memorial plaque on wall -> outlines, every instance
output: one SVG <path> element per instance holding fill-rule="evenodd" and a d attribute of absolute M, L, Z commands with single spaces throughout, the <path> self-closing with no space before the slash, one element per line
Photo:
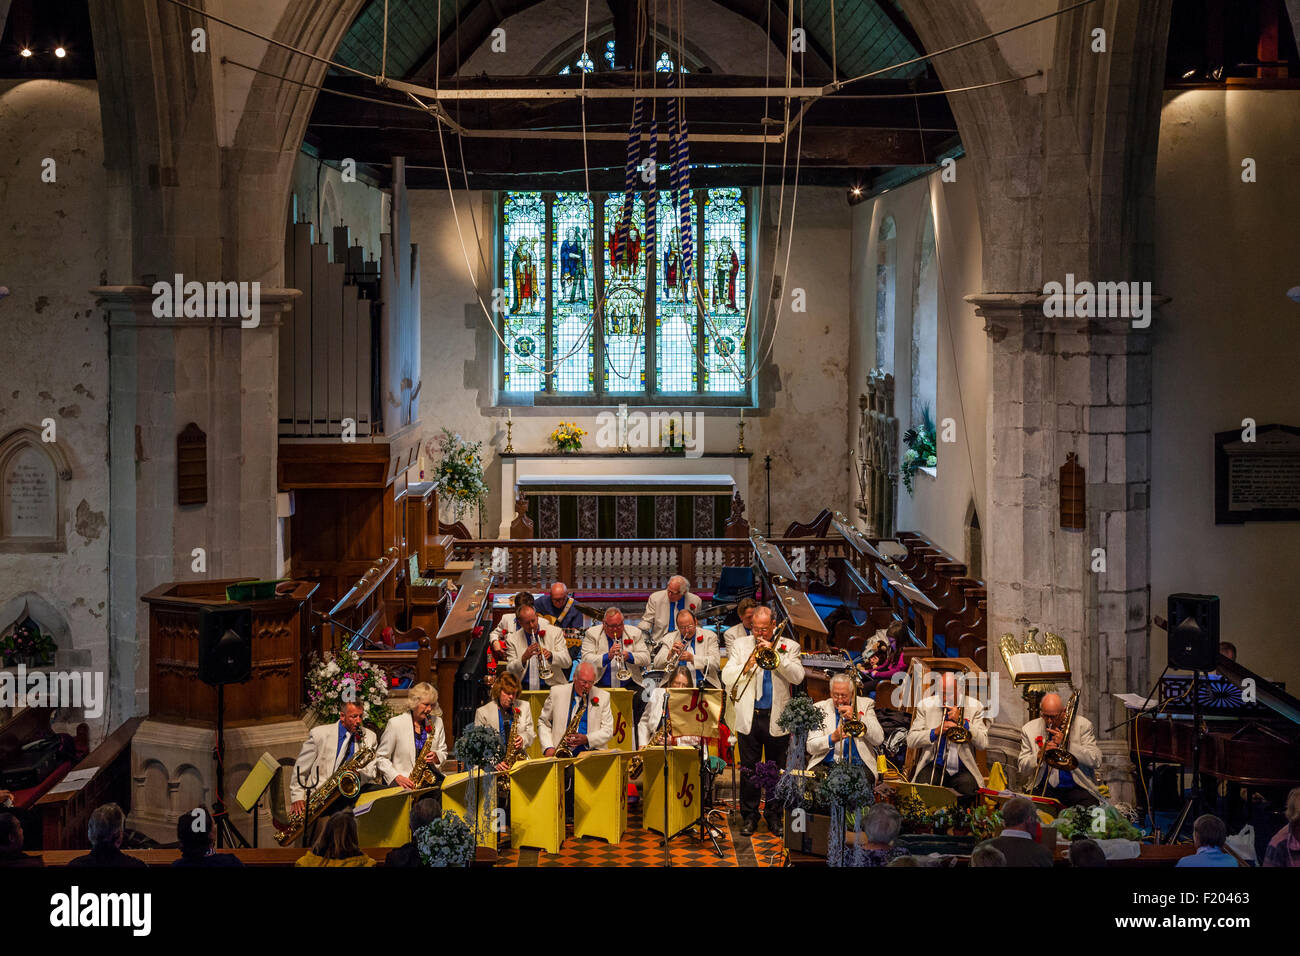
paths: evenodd
<path fill-rule="evenodd" d="M 33 446 L 27 446 L 16 453 L 5 471 L 3 485 L 3 501 L 5 510 L 3 527 L 6 537 L 51 540 L 58 537 L 55 478 L 54 465 L 41 450 Z"/>
<path fill-rule="evenodd" d="M 1215 433 L 1215 524 L 1231 524 L 1252 521 L 1300 521 L 1300 428 L 1281 425 L 1257 426 L 1254 441 L 1244 441 L 1242 429 Z"/>

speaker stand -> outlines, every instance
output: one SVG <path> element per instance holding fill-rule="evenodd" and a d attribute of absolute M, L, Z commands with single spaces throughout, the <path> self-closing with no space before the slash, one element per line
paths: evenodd
<path fill-rule="evenodd" d="M 1201 718 L 1201 705 L 1199 691 L 1201 671 L 1197 668 L 1193 673 L 1191 693 L 1192 697 L 1192 716 L 1193 724 L 1192 747 L 1192 789 L 1165 843 L 1171 845 L 1175 843 L 1189 816 L 1194 822 L 1201 812 L 1200 746 L 1202 733 Z"/>
<path fill-rule="evenodd" d="M 224 725 L 224 684 L 217 684 L 217 730 L 216 747 L 214 751 L 215 769 L 215 798 L 213 802 L 213 815 L 216 829 L 217 847 L 222 848 L 229 846 L 237 848 L 247 848 L 251 845 L 229 818 L 224 805 L 224 770 L 225 748 Z M 256 814 L 254 820 L 256 825 Z"/>

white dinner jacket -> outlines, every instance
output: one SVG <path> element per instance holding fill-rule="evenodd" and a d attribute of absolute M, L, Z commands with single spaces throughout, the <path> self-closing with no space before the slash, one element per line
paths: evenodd
<path fill-rule="evenodd" d="M 912 782 L 928 782 L 929 776 L 922 776 L 922 770 L 928 767 L 936 754 L 939 740 L 930 741 L 930 732 L 942 726 L 944 710 L 940 695 L 935 694 L 921 700 L 915 709 L 905 743 L 909 751 L 916 751 L 918 755 Z M 983 787 L 984 779 L 978 765 L 975 754 L 975 749 L 988 749 L 988 719 L 984 714 L 983 705 L 973 697 L 965 696 L 962 700 L 963 713 L 969 724 L 970 740 L 959 747 L 959 761 L 973 776 L 978 787 Z M 938 780 L 939 769 L 934 776 Z"/>
<path fill-rule="evenodd" d="M 417 754 L 415 747 L 414 724 L 412 712 L 408 711 L 390 719 L 379 741 L 379 752 L 376 762 L 376 768 L 386 783 L 392 784 L 397 775 L 409 777 L 414 769 Z M 434 740 L 433 748 L 441 763 L 447 759 L 447 748 L 444 727 L 441 716 L 434 714 L 430 718 Z"/>
<path fill-rule="evenodd" d="M 721 660 L 717 633 L 713 631 L 697 627 L 695 634 L 689 648 L 695 657 L 695 662 L 679 665 L 703 672 L 705 683 L 715 687 L 721 686 L 720 681 Z M 658 669 L 665 667 L 670 656 L 672 644 L 681 639 L 678 631 L 674 630 L 668 633 L 654 659 L 654 667 Z"/>
<path fill-rule="evenodd" d="M 549 682 L 538 676 L 540 686 L 536 688 L 527 686 L 528 664 L 521 657 L 528 647 L 528 638 L 522 628 L 515 628 L 506 639 L 507 670 L 524 685 L 523 690 L 543 689 L 569 680 L 568 672 L 573 662 L 562 629 L 545 622 L 539 622 L 539 629 L 544 645 L 552 654 L 551 662 L 552 673 Z"/>
<path fill-rule="evenodd" d="M 669 631 L 676 629 L 676 622 L 673 618 L 667 588 L 652 593 L 647 601 L 641 622 L 641 629 L 645 631 L 651 642 L 660 642 Z M 687 592 L 683 608 L 698 612 L 702 606 L 702 600 L 697 594 Z"/>
<path fill-rule="evenodd" d="M 523 739 L 525 750 L 531 745 L 535 737 L 529 701 L 520 699 L 515 701 L 514 705 L 519 712 L 516 722 L 516 734 Z M 474 723 L 478 725 L 487 727 L 498 734 L 502 731 L 499 722 L 500 709 L 496 701 L 490 701 L 475 710 Z"/>
<path fill-rule="evenodd" d="M 646 747 L 655 733 L 659 728 L 669 694 L 668 688 L 657 690 L 653 695 L 647 705 L 637 729 L 637 747 Z M 697 736 L 681 736 L 676 739 L 678 743 L 691 746 L 697 746 L 700 742 L 701 738 Z"/>
<path fill-rule="evenodd" d="M 842 758 L 847 753 L 846 748 L 849 743 L 855 744 L 859 759 L 875 774 L 877 749 L 884 742 L 884 733 L 875 713 L 874 702 L 870 697 L 856 697 L 855 710 L 865 725 L 866 731 L 863 737 L 855 739 L 846 737 L 834 745 L 830 742 L 830 736 L 836 725 L 836 710 L 832 700 L 828 699 L 816 702 L 815 706 L 824 713 L 825 721 L 821 730 L 811 732 L 807 740 L 808 770 L 825 760 L 829 763 Z"/>
<path fill-rule="evenodd" d="M 581 661 L 592 664 L 596 671 L 595 682 L 600 683 L 605 670 L 602 659 L 611 646 L 611 640 L 605 633 L 603 624 L 599 623 L 587 629 L 584 636 L 580 654 Z M 650 663 L 650 655 L 644 633 L 633 625 L 624 624 L 624 639 L 631 638 L 634 643 L 626 648 L 630 652 L 627 665 L 631 681 L 640 686 L 643 682 L 643 671 Z"/>
<path fill-rule="evenodd" d="M 570 683 L 552 687 L 544 704 L 538 723 L 538 738 L 543 751 L 555 747 L 562 738 L 569 722 L 569 708 L 572 697 L 574 685 Z M 612 737 L 614 725 L 609 696 L 605 688 L 593 687 L 587 714 L 588 750 L 602 750 Z"/>
<path fill-rule="evenodd" d="M 726 723 L 736 734 L 749 734 L 752 730 L 755 705 L 762 692 L 763 671 L 755 665 L 755 673 L 746 691 L 736 703 L 731 702 L 731 692 L 756 645 L 753 635 L 737 638 L 731 649 L 731 655 L 722 673 L 723 686 L 727 691 L 724 702 L 729 711 Z M 780 728 L 778 722 L 791 696 L 791 688 L 804 680 L 805 674 L 801 659 L 799 644 L 792 639 L 779 637 L 776 645 L 780 651 L 780 664 L 772 672 L 772 705 L 769 724 L 769 733 L 774 736 L 783 736 L 787 733 Z"/>
<path fill-rule="evenodd" d="M 291 803 L 306 799 L 306 790 L 299 782 L 300 773 L 305 783 L 313 783 L 313 792 L 321 787 L 341 762 L 347 748 L 346 737 L 341 748 L 338 744 L 339 721 L 312 728 L 302 746 L 300 753 L 290 774 L 289 794 Z M 359 774 L 363 784 L 375 780 L 377 759 L 360 769 Z M 362 726 L 363 746 L 377 747 L 377 738 L 373 731 Z"/>
<path fill-rule="evenodd" d="M 743 623 L 739 623 L 727 629 L 722 635 L 722 644 L 720 650 L 723 654 L 729 658 L 735 656 L 734 646 L 737 640 L 749 636 Z"/>
<path fill-rule="evenodd" d="M 1071 772 L 1075 783 L 1100 800 L 1100 793 L 1095 779 L 1095 770 L 1102 763 L 1102 754 L 1096 743 L 1095 734 L 1091 721 L 1076 712 L 1071 729 L 1068 750 L 1079 762 L 1079 767 Z M 1042 783 L 1044 772 L 1053 769 L 1044 761 L 1039 765 L 1036 738 L 1041 737 L 1047 739 L 1044 719 L 1040 717 L 1022 726 L 1018 767 L 1021 781 L 1028 792 L 1034 792 Z"/>

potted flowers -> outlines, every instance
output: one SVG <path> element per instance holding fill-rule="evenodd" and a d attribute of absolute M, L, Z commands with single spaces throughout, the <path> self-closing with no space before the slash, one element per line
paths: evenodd
<path fill-rule="evenodd" d="M 567 453 L 579 451 L 582 447 L 580 439 L 588 433 L 575 423 L 561 421 L 549 437 L 559 453 Z"/>
<path fill-rule="evenodd" d="M 315 711 L 318 723 L 328 723 L 339 719 L 344 700 L 362 705 L 365 721 L 381 733 L 392 715 L 388 702 L 389 690 L 386 674 L 381 668 L 360 658 L 359 653 L 345 648 L 336 655 L 328 654 L 322 659 L 313 654 L 307 678 L 309 706 Z"/>
<path fill-rule="evenodd" d="M 42 633 L 39 626 L 29 617 L 13 626 L 9 632 L 0 637 L 0 655 L 3 659 L 3 666 L 12 666 L 20 663 L 30 666 L 41 667 L 53 663 L 56 649 L 53 639 L 48 635 Z"/>
<path fill-rule="evenodd" d="M 485 481 L 480 442 L 466 442 L 459 435 L 444 428 L 437 443 L 441 457 L 436 466 L 434 483 L 440 500 L 451 507 L 454 521 L 459 521 L 468 510 L 480 507 L 489 492 Z"/>
<path fill-rule="evenodd" d="M 933 468 L 937 466 L 936 443 L 936 427 L 928 404 L 921 409 L 921 426 L 909 428 L 903 435 L 903 440 L 909 449 L 902 455 L 901 476 L 910 495 L 913 491 L 912 479 L 916 471 L 923 467 Z"/>

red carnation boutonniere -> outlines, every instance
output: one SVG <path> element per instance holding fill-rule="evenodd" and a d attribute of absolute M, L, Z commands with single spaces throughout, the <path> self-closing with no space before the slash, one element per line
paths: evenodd
<path fill-rule="evenodd" d="M 592 701 L 593 706 L 598 705 L 599 705 L 600 701 L 598 697 L 593 696 Z"/>
<path fill-rule="evenodd" d="M 514 713 L 516 717 L 521 716 L 521 712 L 520 708 L 514 708 Z"/>
<path fill-rule="evenodd" d="M 1041 736 L 1037 736 L 1035 739 L 1036 746 L 1042 747 L 1043 742 L 1044 738 Z"/>
<path fill-rule="evenodd" d="M 624 646 L 630 646 L 634 643 L 633 639 L 629 638 L 624 638 L 623 642 Z"/>

